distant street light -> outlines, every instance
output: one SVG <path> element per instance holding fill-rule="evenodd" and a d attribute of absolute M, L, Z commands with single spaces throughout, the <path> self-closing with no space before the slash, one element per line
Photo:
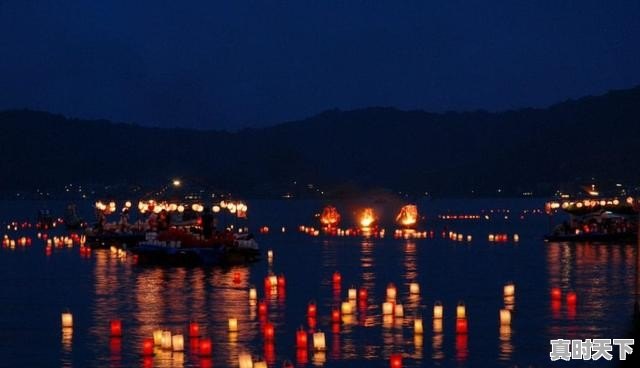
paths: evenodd
<path fill-rule="evenodd" d="M 172 181 L 174 187 L 180 187 L 181 185 L 181 181 L 178 179 L 174 179 L 173 182 Z"/>

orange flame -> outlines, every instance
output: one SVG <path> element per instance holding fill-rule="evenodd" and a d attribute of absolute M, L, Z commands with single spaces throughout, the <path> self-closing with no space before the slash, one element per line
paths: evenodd
<path fill-rule="evenodd" d="M 337 226 L 339 222 L 341 217 L 339 213 L 335 207 L 331 206 L 326 206 L 323 210 L 322 215 L 321 213 L 320 221 L 322 225 L 329 227 Z"/>
<path fill-rule="evenodd" d="M 396 222 L 400 225 L 407 227 L 412 227 L 417 223 L 418 215 L 417 205 L 404 205 L 401 209 L 396 218 Z"/>
<path fill-rule="evenodd" d="M 365 208 L 362 213 L 359 220 L 361 227 L 366 228 L 367 228 L 373 225 L 376 219 L 375 218 L 375 214 L 372 208 Z"/>

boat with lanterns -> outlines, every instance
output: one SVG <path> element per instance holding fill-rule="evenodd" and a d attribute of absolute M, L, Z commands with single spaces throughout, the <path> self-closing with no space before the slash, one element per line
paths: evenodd
<path fill-rule="evenodd" d="M 544 237 L 545 241 L 554 242 L 588 241 L 603 242 L 633 242 L 637 240 L 638 234 L 638 202 L 632 197 L 622 198 L 614 197 L 612 198 L 589 198 L 577 200 L 552 201 L 545 204 L 545 212 L 551 216 L 559 211 L 568 214 L 569 218 L 553 228 L 551 232 Z"/>

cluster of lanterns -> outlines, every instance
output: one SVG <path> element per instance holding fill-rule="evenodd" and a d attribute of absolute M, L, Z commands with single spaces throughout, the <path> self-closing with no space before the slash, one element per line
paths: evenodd
<path fill-rule="evenodd" d="M 439 219 L 446 220 L 476 220 L 481 219 L 481 215 L 457 214 L 440 214 L 436 217 Z"/>
<path fill-rule="evenodd" d="M 429 238 L 433 239 L 436 233 L 432 230 L 428 231 L 415 231 L 411 229 L 406 229 L 402 230 L 397 228 L 394 232 L 394 238 L 398 239 L 402 238 L 407 239 L 424 239 Z"/>
<path fill-rule="evenodd" d="M 488 237 L 488 241 L 491 242 L 500 243 L 504 243 L 509 241 L 509 237 L 508 234 L 489 234 Z M 519 242 L 520 240 L 519 234 L 513 234 L 512 238 L 513 242 Z"/>
<path fill-rule="evenodd" d="M 554 318 L 558 318 L 562 305 L 562 290 L 558 287 L 552 287 L 550 294 L 551 304 L 551 308 Z M 565 299 L 566 306 L 567 316 L 571 319 L 575 318 L 576 314 L 577 300 L 577 294 L 573 291 L 569 290 L 566 294 Z"/>
<path fill-rule="evenodd" d="M 463 234 L 450 231 L 448 234 L 448 238 L 451 240 L 461 242 L 465 241 L 467 242 L 471 242 L 472 240 L 472 235 L 466 235 L 466 236 Z"/>
<path fill-rule="evenodd" d="M 15 249 L 17 245 L 18 246 L 25 247 L 25 246 L 29 246 L 33 243 L 30 237 L 23 236 L 16 239 L 13 239 L 9 237 L 6 233 L 2 239 L 2 247 L 4 248 L 8 248 Z"/>
<path fill-rule="evenodd" d="M 597 207 L 610 208 L 614 208 L 624 206 L 633 206 L 635 202 L 634 197 L 628 197 L 622 201 L 618 198 L 608 199 L 585 199 L 581 201 L 546 202 L 545 207 L 545 212 L 550 213 L 561 208 L 564 210 L 570 211 L 576 209 L 592 209 Z"/>
<path fill-rule="evenodd" d="M 163 211 L 170 212 L 177 212 L 182 213 L 188 209 L 199 213 L 204 211 L 205 207 L 203 204 L 199 203 L 186 204 L 172 203 L 164 201 L 158 201 L 152 199 L 148 200 L 143 200 L 139 201 L 137 207 L 140 213 L 159 213 Z M 223 210 L 227 210 L 238 217 L 243 218 L 245 217 L 249 207 L 243 202 L 233 202 L 221 201 L 221 202 L 212 206 L 211 209 L 214 213 L 218 213 Z M 108 203 L 104 203 L 100 201 L 95 202 L 95 208 L 107 214 L 115 213 L 117 208 L 116 202 L 112 201 Z M 122 210 L 129 209 L 133 206 L 131 201 L 126 201 Z"/>

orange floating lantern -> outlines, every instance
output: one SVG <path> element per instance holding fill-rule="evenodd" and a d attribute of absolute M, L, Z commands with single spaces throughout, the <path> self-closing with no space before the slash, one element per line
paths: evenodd
<path fill-rule="evenodd" d="M 194 338 L 196 338 L 200 336 L 200 330 L 199 325 L 197 322 L 193 322 L 193 321 L 189 323 L 189 337 Z"/>
<path fill-rule="evenodd" d="M 391 354 L 390 359 L 390 367 L 393 368 L 401 368 L 402 366 L 402 355 L 398 353 L 393 353 L 395 354 Z"/>
<path fill-rule="evenodd" d="M 146 338 L 143 340 L 142 347 L 142 355 L 145 356 L 153 356 L 154 354 L 154 339 L 152 338 Z"/>
<path fill-rule="evenodd" d="M 551 299 L 554 300 L 560 300 L 562 295 L 561 289 L 557 287 L 553 287 L 551 290 Z"/>
<path fill-rule="evenodd" d="M 303 329 L 301 328 L 297 330 L 296 335 L 296 347 L 299 349 L 306 349 L 308 344 L 308 339 L 307 332 Z"/>
<path fill-rule="evenodd" d="M 122 325 L 121 320 L 111 320 L 110 323 L 110 336 L 113 337 L 121 337 L 122 335 Z"/>
<path fill-rule="evenodd" d="M 212 342 L 210 338 L 204 338 L 199 340 L 199 355 L 205 357 L 211 356 L 212 354 Z"/>

